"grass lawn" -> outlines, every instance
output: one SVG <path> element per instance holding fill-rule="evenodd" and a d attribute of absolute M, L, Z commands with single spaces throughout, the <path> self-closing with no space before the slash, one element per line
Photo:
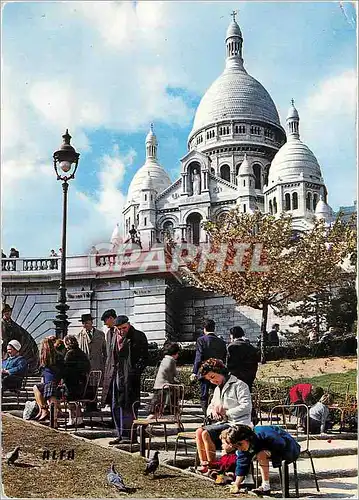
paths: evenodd
<path fill-rule="evenodd" d="M 116 498 L 121 497 L 152 498 L 161 497 L 174 498 L 187 497 L 208 498 L 225 498 L 230 496 L 227 488 L 216 486 L 208 480 L 162 466 L 158 470 L 154 480 L 144 475 L 145 460 L 137 455 L 131 455 L 121 451 L 104 448 L 34 423 L 23 421 L 11 416 L 2 416 L 2 437 L 3 453 L 10 451 L 17 445 L 21 446 L 19 462 L 17 466 L 9 467 L 3 459 L 2 470 L 2 479 L 5 496 L 10 497 L 33 498 L 70 498 L 79 497 Z M 114 463 L 117 469 L 122 475 L 126 484 L 132 491 L 128 494 L 118 493 L 115 489 L 107 485 L 106 475 L 110 464 Z M 75 450 L 75 460 L 42 460 L 43 449 L 56 450 Z"/>
<path fill-rule="evenodd" d="M 351 370 L 344 373 L 330 373 L 319 376 L 303 378 L 296 380 L 296 382 L 309 382 L 314 385 L 322 387 L 326 389 L 330 383 L 350 384 L 349 389 L 349 394 L 356 394 L 357 374 L 357 370 Z M 339 393 L 343 392 L 340 386 L 333 386 L 334 391 Z"/>

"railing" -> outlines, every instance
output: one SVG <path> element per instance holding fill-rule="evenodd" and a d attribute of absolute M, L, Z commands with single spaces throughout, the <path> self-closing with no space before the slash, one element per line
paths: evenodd
<path fill-rule="evenodd" d="M 46 258 L 2 258 L 2 271 L 41 271 L 58 270 L 60 257 L 50 257 Z"/>

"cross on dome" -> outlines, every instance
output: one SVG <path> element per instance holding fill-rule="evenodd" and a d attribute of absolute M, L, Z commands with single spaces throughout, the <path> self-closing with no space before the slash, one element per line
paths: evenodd
<path fill-rule="evenodd" d="M 233 21 L 236 22 L 236 19 L 235 18 L 238 13 L 239 12 L 235 10 L 234 9 L 230 15 L 233 17 Z"/>

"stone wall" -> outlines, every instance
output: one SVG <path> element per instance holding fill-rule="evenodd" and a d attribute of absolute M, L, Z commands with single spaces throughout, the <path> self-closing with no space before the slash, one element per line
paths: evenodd
<path fill-rule="evenodd" d="M 81 327 L 81 314 L 91 312 L 95 319 L 94 323 L 98 328 L 104 329 L 100 318 L 105 310 L 112 308 L 119 314 L 126 314 L 135 327 L 144 331 L 149 341 L 163 344 L 167 334 L 177 337 L 180 341 L 193 341 L 202 333 L 204 320 L 210 318 L 215 319 L 217 333 L 228 340 L 230 327 L 237 325 L 242 326 L 250 340 L 255 341 L 260 332 L 261 312 L 247 307 L 236 306 L 233 300 L 228 297 L 218 296 L 196 289 L 180 286 L 177 282 L 169 281 L 169 278 L 154 275 L 143 277 L 138 276 L 128 279 L 117 277 L 79 277 L 68 280 L 69 334 L 77 333 Z M 32 281 L 24 283 L 8 282 L 3 286 L 3 297 L 13 308 L 13 320 L 28 331 L 38 343 L 45 337 L 55 333 L 53 321 L 57 313 L 55 308 L 59 281 L 55 279 L 44 282 Z M 273 322 L 278 322 L 283 331 L 293 319 L 279 319 L 269 310 L 268 329 Z"/>

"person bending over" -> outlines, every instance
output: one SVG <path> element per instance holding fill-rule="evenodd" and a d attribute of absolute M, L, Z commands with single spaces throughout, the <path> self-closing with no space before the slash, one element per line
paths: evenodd
<path fill-rule="evenodd" d="M 275 426 L 257 426 L 253 429 L 245 425 L 236 425 L 228 431 L 227 441 L 237 449 L 236 473 L 236 477 L 235 481 L 231 487 L 231 493 L 238 493 L 245 477 L 249 471 L 252 460 L 256 457 L 259 464 L 262 480 L 261 486 L 251 491 L 260 496 L 264 494 L 270 494 L 271 489 L 269 479 L 269 463 L 270 459 L 274 468 L 280 467 L 283 460 L 291 463 L 298 459 L 300 452 L 300 446 L 294 438 L 288 433 L 279 427 Z"/>

